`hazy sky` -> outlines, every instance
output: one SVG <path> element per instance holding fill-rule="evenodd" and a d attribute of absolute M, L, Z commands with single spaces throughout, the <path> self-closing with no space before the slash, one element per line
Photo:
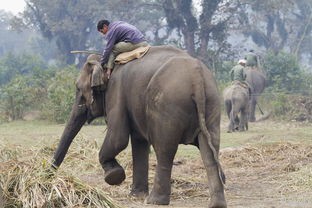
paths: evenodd
<path fill-rule="evenodd" d="M 12 12 L 13 14 L 17 14 L 19 12 L 23 11 L 24 8 L 26 4 L 25 4 L 24 0 L 0 0 L 1 4 L 0 2 L 0 9 Z"/>

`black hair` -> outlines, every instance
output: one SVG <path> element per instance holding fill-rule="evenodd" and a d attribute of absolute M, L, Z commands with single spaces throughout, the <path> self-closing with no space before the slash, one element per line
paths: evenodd
<path fill-rule="evenodd" d="M 97 25 L 97 29 L 99 32 L 102 28 L 103 30 L 104 25 L 109 26 L 110 22 L 107 20 L 100 20 L 101 21 L 98 21 Z"/>

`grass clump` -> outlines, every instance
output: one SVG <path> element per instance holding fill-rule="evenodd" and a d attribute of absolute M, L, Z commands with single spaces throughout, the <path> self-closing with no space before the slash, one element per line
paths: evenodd
<path fill-rule="evenodd" d="M 81 182 L 80 180 L 71 175 L 59 175 L 51 170 L 49 168 L 50 164 L 46 162 L 50 156 L 46 151 L 41 149 L 37 152 L 29 150 L 26 151 L 19 147 L 5 147 L 0 145 L 0 203 L 4 207 L 59 207 L 88 207 L 111 208 L 119 207 L 109 197 L 105 196 L 105 193 L 99 190 Z"/>

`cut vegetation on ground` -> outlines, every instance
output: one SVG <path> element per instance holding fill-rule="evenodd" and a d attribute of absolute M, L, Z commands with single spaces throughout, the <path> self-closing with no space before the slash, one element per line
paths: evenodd
<path fill-rule="evenodd" d="M 161 206 L 144 205 L 144 199 L 133 198 L 128 195 L 131 184 L 131 175 L 132 169 L 131 152 L 129 148 L 117 158 L 125 168 L 127 177 L 124 183 L 119 186 L 110 186 L 104 183 L 103 172 L 98 161 L 98 154 L 105 132 L 105 126 L 85 126 L 74 141 L 64 162 L 55 176 L 51 177 L 47 169 L 60 135 L 64 126 L 32 122 L 19 122 L 0 125 L 1 138 L 0 143 L 0 195 L 0 205 L 5 204 L 4 207 L 118 207 L 167 207 Z M 222 121 L 222 145 L 220 159 L 227 178 L 226 191 L 228 206 L 236 208 L 282 207 L 307 208 L 312 206 L 312 125 L 295 122 L 276 122 L 268 120 L 262 122 L 250 124 L 250 131 L 241 133 L 225 134 L 227 121 Z M 207 207 L 209 196 L 206 173 L 201 160 L 199 151 L 195 147 L 181 145 L 175 159 L 172 177 L 172 194 L 170 207 Z M 150 157 L 150 172 L 149 181 L 152 185 L 156 162 L 153 150 Z"/>

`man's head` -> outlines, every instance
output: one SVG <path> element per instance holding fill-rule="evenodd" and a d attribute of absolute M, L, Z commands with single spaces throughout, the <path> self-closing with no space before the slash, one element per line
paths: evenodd
<path fill-rule="evenodd" d="M 241 59 L 238 61 L 238 65 L 239 64 L 243 66 L 245 66 L 246 62 L 246 60 L 245 59 Z"/>
<path fill-rule="evenodd" d="M 101 33 L 105 35 L 107 33 L 108 29 L 108 27 L 110 23 L 108 20 L 100 20 L 97 24 L 97 30 Z"/>

